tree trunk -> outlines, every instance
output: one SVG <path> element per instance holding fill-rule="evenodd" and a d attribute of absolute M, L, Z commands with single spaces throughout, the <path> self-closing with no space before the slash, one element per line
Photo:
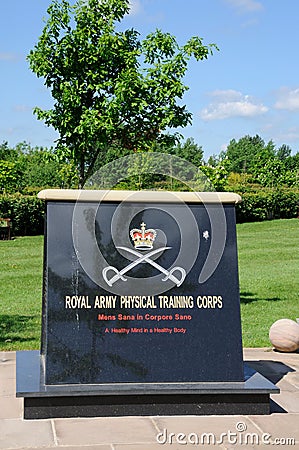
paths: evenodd
<path fill-rule="evenodd" d="M 79 171 L 79 189 L 83 189 L 84 184 L 85 180 L 85 158 L 84 151 L 81 156 Z"/>

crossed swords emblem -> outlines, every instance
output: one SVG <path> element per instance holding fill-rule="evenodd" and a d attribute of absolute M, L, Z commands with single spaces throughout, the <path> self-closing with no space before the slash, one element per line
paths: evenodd
<path fill-rule="evenodd" d="M 186 272 L 183 268 L 179 267 L 175 267 L 170 270 L 166 269 L 151 259 L 155 255 L 161 252 L 172 248 L 170 247 L 162 247 L 145 254 L 139 252 L 130 248 L 124 247 L 115 247 L 125 251 L 137 257 L 137 259 L 126 266 L 126 267 L 119 271 L 118 269 L 113 266 L 109 266 L 103 269 L 102 274 L 105 281 L 110 287 L 118 280 L 127 281 L 127 279 L 123 276 L 133 268 L 142 263 L 148 263 L 157 269 L 166 276 L 161 280 L 163 281 L 170 280 L 175 283 L 178 287 L 182 284 L 186 276 Z M 114 272 L 114 275 L 109 279 L 107 275 L 110 272 Z M 176 272 L 179 272 L 181 276 L 179 278 L 173 274 Z"/>

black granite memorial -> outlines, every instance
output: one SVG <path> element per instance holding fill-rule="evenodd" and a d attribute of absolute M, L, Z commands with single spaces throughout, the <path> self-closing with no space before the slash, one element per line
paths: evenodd
<path fill-rule="evenodd" d="M 269 394 L 279 391 L 273 384 L 243 364 L 235 218 L 235 205 L 240 199 L 239 195 L 228 193 L 186 193 L 102 191 L 46 190 L 38 195 L 46 201 L 46 216 L 41 351 L 17 352 L 17 395 L 24 398 L 24 417 L 29 419 L 54 417 L 175 414 L 269 414 Z"/>

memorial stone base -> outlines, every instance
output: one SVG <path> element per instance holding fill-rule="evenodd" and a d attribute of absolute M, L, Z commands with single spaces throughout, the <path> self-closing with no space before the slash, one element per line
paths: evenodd
<path fill-rule="evenodd" d="M 278 393 L 279 389 L 263 376 L 244 364 L 245 382 L 161 383 L 130 383 L 82 385 L 56 385 L 48 386 L 44 384 L 44 377 L 41 358 L 38 351 L 19 351 L 17 355 L 17 397 L 24 397 L 24 419 L 70 418 L 75 417 L 94 417 L 172 415 L 264 415 L 270 413 L 270 394 Z"/>

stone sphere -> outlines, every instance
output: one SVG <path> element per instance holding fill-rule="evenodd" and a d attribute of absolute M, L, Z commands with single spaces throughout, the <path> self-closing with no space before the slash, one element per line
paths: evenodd
<path fill-rule="evenodd" d="M 273 323 L 269 331 L 269 337 L 270 341 L 274 348 L 282 352 L 293 352 L 299 349 L 299 324 L 293 320 L 287 319 L 280 319 Z"/>

